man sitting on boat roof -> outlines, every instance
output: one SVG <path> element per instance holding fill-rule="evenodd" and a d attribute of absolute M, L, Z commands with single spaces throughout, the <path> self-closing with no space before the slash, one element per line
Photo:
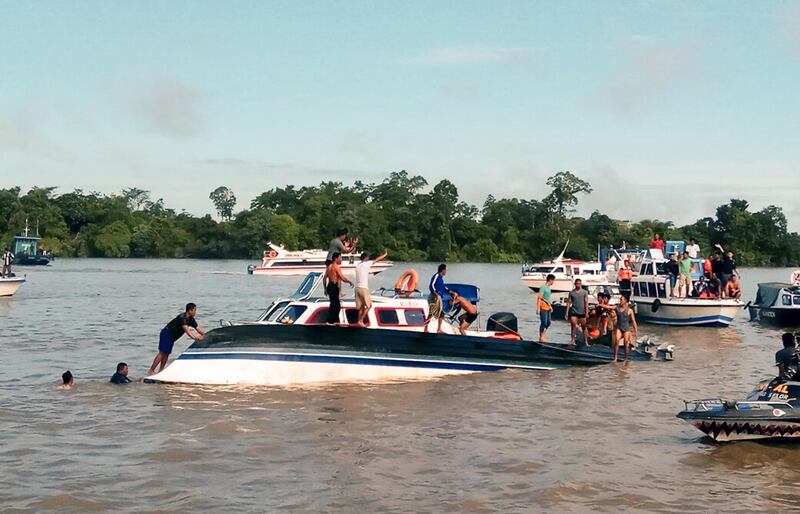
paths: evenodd
<path fill-rule="evenodd" d="M 346 229 L 339 229 L 336 233 L 336 237 L 330 241 L 328 252 L 326 257 L 325 266 L 330 265 L 333 260 L 333 255 L 336 253 L 343 255 L 350 253 L 356 248 L 358 241 L 357 237 L 351 241 L 345 242 L 347 231 Z"/>

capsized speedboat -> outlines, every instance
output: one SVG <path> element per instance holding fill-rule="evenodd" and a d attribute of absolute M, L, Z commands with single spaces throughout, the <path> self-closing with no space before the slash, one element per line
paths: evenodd
<path fill-rule="evenodd" d="M 277 300 L 255 321 L 221 321 L 222 326 L 207 333 L 202 341 L 196 341 L 163 371 L 145 379 L 149 382 L 217 384 L 294 385 L 311 383 L 419 379 L 455 374 L 508 369 L 548 370 L 570 366 L 589 366 L 609 363 L 613 359 L 610 349 L 547 344 L 523 340 L 517 330 L 517 319 L 512 313 L 495 313 L 486 320 L 486 330 L 469 330 L 465 336 L 447 322 L 442 325 L 443 333 L 426 333 L 428 303 L 419 292 L 408 298 L 383 289 L 374 292 L 365 328 L 355 325 L 358 313 L 351 298 L 343 299 L 339 326 L 326 325 L 329 303 L 327 298 L 315 295 L 321 284 L 321 273 L 309 273 L 292 296 Z M 480 291 L 475 286 L 447 284 L 459 289 L 476 304 Z M 651 352 L 641 352 L 635 360 L 648 360 L 654 357 Z"/>
<path fill-rule="evenodd" d="M 25 276 L 19 277 L 13 275 L 6 277 L 0 277 L 0 297 L 9 296 L 13 296 L 26 280 Z"/>
<path fill-rule="evenodd" d="M 691 424 L 713 440 L 721 442 L 748 440 L 779 440 L 800 438 L 800 382 L 789 381 L 765 380 L 760 382 L 745 400 L 740 401 L 720 399 L 709 399 L 684 401 L 685 409 L 676 415 Z"/>

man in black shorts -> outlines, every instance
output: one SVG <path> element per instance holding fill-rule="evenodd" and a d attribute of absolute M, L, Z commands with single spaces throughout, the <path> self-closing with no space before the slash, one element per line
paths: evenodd
<path fill-rule="evenodd" d="M 584 344 L 589 344 L 588 330 L 586 326 L 588 309 L 588 292 L 582 288 L 582 283 L 580 279 L 576 279 L 574 283 L 575 288 L 570 292 L 567 299 L 565 319 L 570 321 L 571 325 L 571 345 L 576 345 L 576 336 L 578 325 L 582 330 L 584 338 Z"/>
<path fill-rule="evenodd" d="M 460 296 L 456 291 L 452 290 L 451 289 L 450 294 L 452 298 L 451 303 L 453 306 L 458 305 L 465 311 L 457 318 L 460 324 L 459 329 L 461 335 L 466 335 L 466 331 L 470 324 L 477 319 L 478 314 L 476 306 L 469 300 Z"/>

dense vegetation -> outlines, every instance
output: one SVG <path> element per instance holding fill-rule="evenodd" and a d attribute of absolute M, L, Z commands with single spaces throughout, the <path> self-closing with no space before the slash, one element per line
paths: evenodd
<path fill-rule="evenodd" d="M 294 249 L 325 247 L 338 227 L 346 227 L 362 241 L 361 247 L 376 250 L 387 248 L 394 260 L 509 262 L 532 261 L 556 256 L 566 240 L 570 240 L 568 255 L 586 258 L 595 257 L 598 245 L 646 245 L 654 232 L 668 239 L 696 238 L 705 250 L 718 242 L 735 251 L 741 264 L 775 266 L 800 265 L 800 235 L 787 231 L 787 221 L 780 207 L 772 206 L 751 213 L 747 202 L 737 198 L 717 208 L 715 215 L 678 228 L 668 221 L 650 220 L 628 223 L 615 220 L 597 211 L 587 218 L 573 217 L 579 195 L 592 193 L 590 184 L 568 172 L 559 172 L 547 181 L 548 193 L 541 199 L 496 198 L 489 194 L 481 209 L 460 200 L 456 186 L 446 179 L 430 188 L 425 178 L 402 171 L 393 173 L 379 184 L 324 182 L 318 186 L 296 188 L 291 185 L 266 191 L 254 199 L 249 208 L 235 213 L 236 197 L 227 187 L 220 186 L 210 193 L 221 222 L 208 215 L 200 217 L 166 208 L 162 200 L 152 200 L 148 191 L 132 188 L 110 196 L 79 190 L 59 195 L 54 188 L 35 188 L 22 195 L 20 188 L 0 189 L 0 233 L 5 244 L 24 227 L 26 218 L 38 226 L 45 246 L 58 256 L 252 258 L 260 256 L 268 239 Z"/>

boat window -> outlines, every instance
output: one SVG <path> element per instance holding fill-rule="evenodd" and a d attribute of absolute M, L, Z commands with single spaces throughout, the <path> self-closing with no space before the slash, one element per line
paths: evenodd
<path fill-rule="evenodd" d="M 379 325 L 399 325 L 399 318 L 396 309 L 376 309 L 376 311 Z"/>
<path fill-rule="evenodd" d="M 800 295 L 796 295 L 793 297 L 794 305 L 800 305 Z"/>
<path fill-rule="evenodd" d="M 526 268 L 525 272 L 532 273 L 550 273 L 554 271 L 553 267 L 551 266 L 531 266 L 527 268 Z"/>
<path fill-rule="evenodd" d="M 278 321 L 282 323 L 294 322 L 307 310 L 307 306 L 295 304 L 288 307 L 279 317 Z"/>
<path fill-rule="evenodd" d="M 264 321 L 272 322 L 276 321 L 278 316 L 290 302 L 288 301 L 284 301 L 278 303 L 267 315 Z"/>
<path fill-rule="evenodd" d="M 658 292 L 658 297 L 662 298 L 666 298 L 667 294 L 666 293 L 666 284 L 663 282 L 661 282 L 657 284 Z"/>
<path fill-rule="evenodd" d="M 636 296 L 638 296 L 640 295 L 639 284 L 638 282 L 634 282 L 632 285 L 633 294 Z"/>
<path fill-rule="evenodd" d="M 320 275 L 308 274 L 304 279 L 293 295 L 292 294 L 293 298 L 300 299 L 305 297 L 310 294 L 315 282 L 315 278 Z"/>
<path fill-rule="evenodd" d="M 658 262 L 660 263 L 656 263 L 656 274 L 661 275 L 666 275 L 667 273 L 666 269 L 665 268 L 665 262 Z"/>
<path fill-rule="evenodd" d="M 648 283 L 648 292 L 650 297 L 657 297 L 656 283 L 649 282 L 651 283 Z"/>
<path fill-rule="evenodd" d="M 317 265 L 320 266 L 324 266 L 324 261 L 304 261 L 273 261 L 272 267 L 296 267 Z"/>
<path fill-rule="evenodd" d="M 307 322 L 307 324 L 323 324 L 327 322 L 328 314 L 328 307 L 323 307 L 319 309 L 311 316 Z"/>
<path fill-rule="evenodd" d="M 357 309 L 351 308 L 347 308 L 349 309 L 345 309 L 345 313 L 348 325 L 349 324 L 356 324 L 358 320 L 359 311 Z"/>
<path fill-rule="evenodd" d="M 407 325 L 425 325 L 425 317 L 423 309 L 404 309 L 405 320 Z"/>
<path fill-rule="evenodd" d="M 782 297 L 782 304 L 786 306 L 788 306 L 792 304 L 792 300 L 791 295 L 785 294 Z"/>

